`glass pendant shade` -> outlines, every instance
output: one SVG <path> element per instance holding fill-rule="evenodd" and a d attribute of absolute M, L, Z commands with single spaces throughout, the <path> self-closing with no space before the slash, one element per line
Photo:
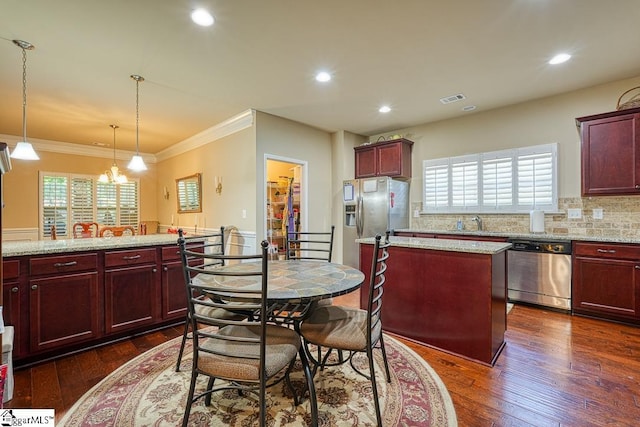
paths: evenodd
<path fill-rule="evenodd" d="M 128 169 L 135 171 L 142 171 L 147 170 L 147 167 L 143 159 L 140 155 L 134 155 L 128 165 Z"/>
<path fill-rule="evenodd" d="M 119 169 L 116 163 L 115 146 L 116 148 L 116 138 L 115 134 L 116 130 L 119 126 L 113 124 L 109 126 L 113 129 L 113 163 L 110 169 L 101 174 L 98 179 L 99 183 L 104 183 L 123 184 L 128 182 L 127 178 L 124 174 L 120 173 Z"/>
<path fill-rule="evenodd" d="M 18 142 L 16 146 L 9 156 L 12 158 L 24 160 L 39 160 L 39 157 L 33 148 L 33 146 L 28 142 Z"/>

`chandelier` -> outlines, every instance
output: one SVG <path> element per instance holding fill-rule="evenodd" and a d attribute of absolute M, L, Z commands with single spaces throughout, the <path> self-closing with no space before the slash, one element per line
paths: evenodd
<path fill-rule="evenodd" d="M 16 147 L 10 155 L 11 158 L 27 160 L 39 160 L 39 157 L 34 150 L 32 145 L 27 141 L 26 134 L 26 118 L 27 120 L 26 111 L 27 105 L 26 88 L 27 84 L 26 69 L 26 57 L 27 59 L 26 50 L 32 50 L 36 47 L 30 43 L 22 40 L 13 40 L 13 43 L 22 49 L 22 59 L 23 65 L 22 86 L 23 106 L 22 110 L 23 132 L 23 140 L 17 143 Z"/>
<path fill-rule="evenodd" d="M 119 169 L 116 163 L 116 130 L 119 126 L 112 124 L 108 125 L 113 129 L 113 163 L 110 169 L 101 174 L 98 181 L 102 183 L 107 183 L 120 184 L 127 183 L 128 181 L 127 177 L 123 174 L 119 172 Z"/>

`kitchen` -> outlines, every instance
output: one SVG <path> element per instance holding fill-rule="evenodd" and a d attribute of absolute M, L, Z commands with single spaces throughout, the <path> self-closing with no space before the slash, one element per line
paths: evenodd
<path fill-rule="evenodd" d="M 640 226 L 640 208 L 634 197 L 580 197 L 580 146 L 574 118 L 615 109 L 615 101 L 620 94 L 640 83 L 639 77 L 621 79 L 574 91 L 428 124 L 388 130 L 365 137 L 346 131 L 330 133 L 261 111 L 251 111 L 237 117 L 235 122 L 247 121 L 241 131 L 211 138 L 212 142 L 170 157 L 168 153 L 150 166 L 148 173 L 140 176 L 142 188 L 141 219 L 159 219 L 163 230 L 170 225 L 172 212 L 176 209 L 174 195 L 167 201 L 162 197 L 163 186 L 172 190 L 175 178 L 201 171 L 203 175 L 203 199 L 207 210 L 199 217 L 208 224 L 235 224 L 250 244 L 266 234 L 262 220 L 266 215 L 263 197 L 264 155 L 269 154 L 309 160 L 308 192 L 313 195 L 306 210 L 315 214 L 309 218 L 309 227 L 322 228 L 328 224 L 340 224 L 342 220 L 342 181 L 353 177 L 353 146 L 398 134 L 405 135 L 415 142 L 412 154 L 413 171 L 420 171 L 423 160 L 512 147 L 554 142 L 559 143 L 559 212 L 545 215 L 545 229 L 548 233 L 589 236 L 635 237 Z M 4 193 L 3 232 L 15 235 L 38 234 L 38 171 L 66 170 L 71 163 L 76 173 L 98 173 L 110 165 L 111 159 L 71 153 L 68 145 L 44 141 L 33 141 L 42 158 L 38 165 L 16 161 L 12 172 L 4 177 Z M 500 215 L 482 214 L 485 231 L 512 234 L 528 234 L 529 215 Z M 426 230 L 451 230 L 460 215 L 430 215 L 412 218 L 411 228 Z M 415 174 L 411 184 L 412 208 L 421 200 L 421 181 Z M 537 319 L 546 319 L 554 324 L 561 321 L 555 314 L 529 311 Z M 177 224 L 191 228 L 195 221 L 193 216 L 177 215 Z M 434 367 L 439 359 L 470 369 L 474 367 L 444 356 L 434 356 Z M 11 145 L 19 139 L 16 132 L 7 132 L 2 128 L 3 139 Z M 222 194 L 215 193 L 213 176 L 223 176 Z M 582 218 L 569 218 L 564 213 L 569 208 L 582 210 Z M 461 216 L 466 230 L 474 230 L 470 214 Z M 593 209 L 603 209 L 603 220 L 592 219 Z M 343 257 L 341 245 L 336 245 L 336 260 Z M 633 336 L 633 327 L 621 331 L 624 336 Z M 246 218 L 242 217 L 241 210 L 246 208 Z M 491 371 L 479 370 L 490 377 Z M 30 57 L 37 57 L 38 49 Z M 628 358 L 624 363 L 633 364 Z"/>

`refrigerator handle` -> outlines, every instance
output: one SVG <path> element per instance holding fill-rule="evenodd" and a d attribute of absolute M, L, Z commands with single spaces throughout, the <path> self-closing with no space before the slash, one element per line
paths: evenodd
<path fill-rule="evenodd" d="M 362 238 L 363 226 L 363 201 L 361 196 L 357 196 L 356 207 L 356 230 L 358 238 Z"/>

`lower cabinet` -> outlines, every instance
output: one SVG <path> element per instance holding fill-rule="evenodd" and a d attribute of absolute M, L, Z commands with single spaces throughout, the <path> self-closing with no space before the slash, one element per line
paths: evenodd
<path fill-rule="evenodd" d="M 99 327 L 98 284 L 98 272 L 90 272 L 56 276 L 47 278 L 42 278 L 29 281 L 29 306 L 30 348 L 31 352 L 37 352 L 59 348 L 68 345 L 90 340 L 98 337 L 100 333 Z"/>
<path fill-rule="evenodd" d="M 162 248 L 162 277 L 161 281 L 162 285 L 162 311 L 161 315 L 163 319 L 173 319 L 186 318 L 187 310 L 186 290 L 181 260 L 180 259 L 179 250 L 176 245 Z"/>
<path fill-rule="evenodd" d="M 105 252 L 105 268 L 104 279 L 105 301 L 105 330 L 106 334 L 112 334 L 154 324 L 160 319 L 160 279 L 157 267 L 156 248 L 149 249 L 115 251 Z"/>
<path fill-rule="evenodd" d="M 14 327 L 14 338 L 13 351 L 14 357 L 20 356 L 22 349 L 22 333 L 20 325 L 21 307 L 21 299 L 24 292 L 19 280 L 20 276 L 20 260 L 3 261 L 3 312 L 2 310 L 3 320 L 5 325 Z"/>
<path fill-rule="evenodd" d="M 619 244 L 610 244 L 587 242 L 575 242 L 573 249 L 572 306 L 573 313 L 597 316 L 613 320 L 628 321 L 640 324 L 640 246 Z"/>

